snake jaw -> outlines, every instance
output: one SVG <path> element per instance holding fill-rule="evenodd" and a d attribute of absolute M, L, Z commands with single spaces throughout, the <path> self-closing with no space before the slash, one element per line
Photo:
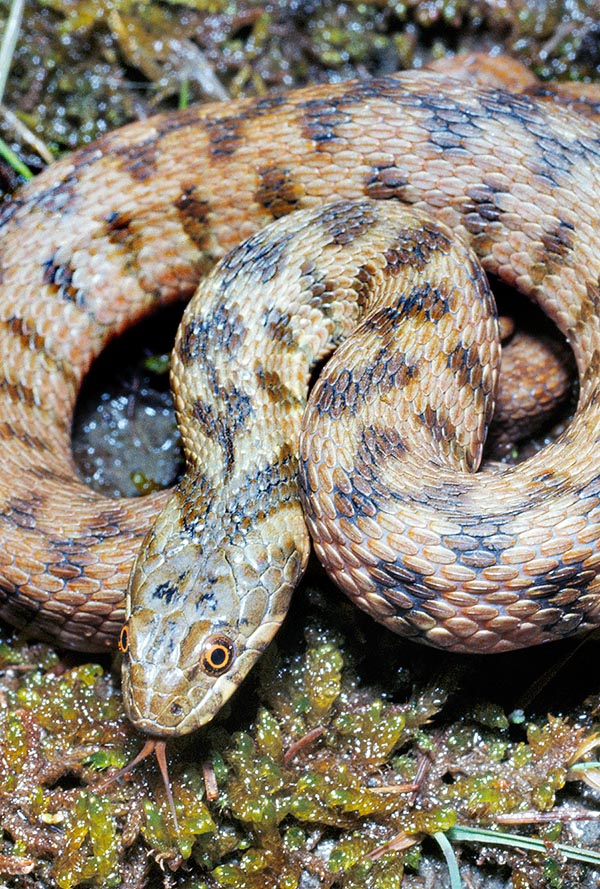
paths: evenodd
<path fill-rule="evenodd" d="M 123 670 L 123 696 L 129 719 L 137 729 L 155 737 L 164 738 L 181 736 L 197 729 L 209 722 L 228 699 L 238 686 L 232 678 L 223 676 L 211 683 L 203 696 L 195 706 L 191 708 L 188 696 L 171 692 L 165 696 L 147 689 L 145 697 L 141 692 L 145 685 L 137 669 Z M 247 666 L 246 673 L 252 665 L 253 661 Z"/>
<path fill-rule="evenodd" d="M 148 626 L 147 616 L 142 609 L 133 613 L 129 622 L 130 646 L 123 663 L 123 695 L 129 718 L 138 729 L 155 736 L 164 737 L 182 735 L 200 727 L 211 719 L 231 695 L 251 665 L 242 670 L 246 662 L 245 641 L 238 627 L 220 622 L 200 621 L 191 625 L 186 621 L 175 638 L 169 640 L 167 645 L 155 644 L 159 639 L 166 640 L 165 635 L 182 614 L 154 622 L 151 632 L 147 634 Z M 225 651 L 230 661 L 217 663 L 214 652 Z M 186 649 L 191 653 L 185 658 Z"/>
<path fill-rule="evenodd" d="M 200 626 L 190 627 L 197 639 L 194 650 L 197 654 L 196 664 L 184 671 L 173 662 L 166 662 L 152 683 L 147 680 L 151 673 L 147 662 L 133 662 L 128 652 L 123 661 L 123 696 L 129 719 L 139 730 L 157 737 L 171 737 L 183 735 L 198 729 L 210 721 L 238 688 L 279 628 L 281 619 L 261 622 L 248 639 L 237 627 L 220 624 L 217 633 L 210 632 L 217 627 L 212 626 L 207 630 Z M 206 665 L 206 650 L 216 643 L 218 647 L 225 639 L 231 645 L 231 665 L 221 673 Z M 129 623 L 133 630 L 130 634 L 135 647 L 135 619 Z M 289 605 L 289 596 L 285 606 L 281 605 L 282 615 Z M 165 656 L 161 652 L 158 659 Z"/>

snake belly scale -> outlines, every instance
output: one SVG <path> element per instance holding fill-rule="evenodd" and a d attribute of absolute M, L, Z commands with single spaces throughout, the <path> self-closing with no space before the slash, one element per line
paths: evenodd
<path fill-rule="evenodd" d="M 3 458 L 0 474 L 0 616 L 36 634 L 91 651 L 113 643 L 124 620 L 123 595 L 134 562 L 123 688 L 133 722 L 155 735 L 181 734 L 207 721 L 241 680 L 278 627 L 307 557 L 307 532 L 298 496 L 301 479 L 307 523 L 320 557 L 340 586 L 367 611 L 400 633 L 458 651 L 499 651 L 564 637 L 600 623 L 600 474 L 595 463 L 600 431 L 600 131 L 594 123 L 548 101 L 460 83 L 424 71 L 386 79 L 313 88 L 282 96 L 198 108 L 128 126 L 52 166 L 0 211 L 0 430 Z M 173 354 L 175 401 L 184 435 L 188 472 L 170 501 L 165 493 L 135 501 L 107 501 L 78 482 L 70 451 L 70 422 L 78 388 L 91 362 L 113 336 L 158 305 L 191 295 L 204 274 L 241 240 L 196 295 L 197 321 L 186 314 Z M 480 259 L 483 268 L 541 305 L 569 340 L 579 370 L 580 398 L 575 420 L 557 442 L 517 468 L 475 474 L 498 354 L 494 319 L 458 304 L 446 272 L 436 285 L 399 280 L 406 253 L 418 264 L 450 250 L 448 228 Z M 305 215 L 349 254 L 382 226 L 380 202 L 391 201 L 382 254 L 394 285 L 390 306 L 374 302 L 375 320 L 363 317 L 380 260 L 364 256 L 348 283 L 334 278 L 320 254 L 294 259 L 298 240 L 312 243 Z M 311 396 L 298 454 L 297 437 L 311 363 L 339 344 L 357 321 L 364 340 L 344 342 Z M 403 302 L 409 330 L 424 323 L 426 362 L 392 339 Z M 310 282 L 308 302 L 287 305 L 280 284 L 294 268 L 297 279 Z M 395 425 L 400 389 L 408 392 L 408 432 Z M 462 262 L 483 302 L 487 291 L 468 252 Z M 278 298 L 267 312 L 254 290 L 265 283 Z M 406 205 L 423 214 L 419 236 L 404 215 Z M 416 455 L 412 446 L 428 428 L 431 451 Z M 467 326 L 461 335 L 449 321 L 457 314 Z M 465 385 L 457 396 L 447 370 Z M 221 507 L 220 493 L 228 484 L 232 498 Z M 233 528 L 225 544 L 216 529 Z M 270 349 L 280 363 L 264 363 Z M 435 315 L 443 333 L 429 329 Z M 473 347 L 485 329 L 481 353 Z M 378 371 L 365 367 L 368 352 Z M 450 387 L 435 389 L 434 376 Z M 252 253 L 258 269 L 246 267 Z"/>

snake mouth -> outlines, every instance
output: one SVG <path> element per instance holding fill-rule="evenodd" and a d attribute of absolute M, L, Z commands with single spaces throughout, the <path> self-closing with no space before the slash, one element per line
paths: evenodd
<path fill-rule="evenodd" d="M 123 673 L 122 690 L 124 703 L 128 718 L 136 729 L 156 739 L 162 739 L 181 735 L 193 730 L 185 727 L 190 715 L 190 706 L 183 696 L 169 696 L 157 694 L 144 682 L 136 682 L 135 668 L 126 669 L 124 665 Z"/>
<path fill-rule="evenodd" d="M 196 720 L 193 726 L 186 728 L 186 721 L 191 714 L 185 712 L 177 699 L 170 701 L 169 706 L 159 711 L 152 711 L 152 717 L 144 716 L 137 708 L 132 708 L 128 713 L 128 717 L 137 729 L 156 739 L 174 738 L 188 733 L 198 726 Z"/>
<path fill-rule="evenodd" d="M 202 687 L 196 689 L 202 692 L 196 701 L 191 697 L 189 687 L 179 693 L 172 686 L 161 693 L 148 682 L 142 665 L 128 664 L 123 660 L 122 692 L 127 716 L 136 729 L 156 739 L 166 739 L 185 735 L 200 728 L 211 720 L 237 688 L 239 683 L 233 675 L 213 677 Z"/>

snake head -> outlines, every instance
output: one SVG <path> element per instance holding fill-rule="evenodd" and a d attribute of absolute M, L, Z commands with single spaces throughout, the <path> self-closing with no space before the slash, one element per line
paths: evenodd
<path fill-rule="evenodd" d="M 268 534 L 268 545 L 263 540 L 264 529 L 260 524 L 249 532 L 236 533 L 229 516 L 213 504 L 211 515 L 201 522 L 201 533 L 191 532 L 182 519 L 182 492 L 178 489 L 147 535 L 132 574 L 128 596 L 128 620 L 122 631 L 120 648 L 123 652 L 123 696 L 129 718 L 137 728 L 155 736 L 164 737 L 186 734 L 208 722 L 238 687 L 278 629 L 288 609 L 290 597 L 304 567 L 297 539 L 284 521 L 276 535 Z M 300 534 L 307 534 L 300 512 L 301 527 Z"/>

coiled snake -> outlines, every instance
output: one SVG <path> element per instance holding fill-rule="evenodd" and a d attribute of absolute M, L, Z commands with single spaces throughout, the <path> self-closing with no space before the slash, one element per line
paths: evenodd
<path fill-rule="evenodd" d="M 206 722 L 239 683 L 276 631 L 306 562 L 310 529 L 319 556 L 336 582 L 363 608 L 401 634 L 462 652 L 501 651 L 558 638 L 600 624 L 600 473 L 595 462 L 600 432 L 600 131 L 594 122 L 549 99 L 460 83 L 437 73 L 413 72 L 397 77 L 302 90 L 286 95 L 197 108 L 131 125 L 54 164 L 1 210 L 0 245 L 0 439 L 0 555 L 0 616 L 41 636 L 90 651 L 113 644 L 124 622 L 123 597 L 134 560 L 127 627 L 123 629 L 125 702 L 135 724 L 155 735 L 181 734 Z M 79 483 L 70 451 L 70 421 L 79 386 L 92 361 L 110 338 L 159 305 L 188 295 L 220 257 L 185 313 L 172 357 L 176 404 L 189 468 L 177 490 L 132 501 L 109 501 Z M 579 406 L 571 426 L 553 445 L 519 466 L 475 473 L 494 391 L 499 350 L 489 292 L 473 255 L 492 273 L 540 305 L 569 340 L 581 379 Z M 311 367 L 343 341 L 314 390 L 297 447 Z M 345 339 L 358 324 L 358 340 Z"/>

